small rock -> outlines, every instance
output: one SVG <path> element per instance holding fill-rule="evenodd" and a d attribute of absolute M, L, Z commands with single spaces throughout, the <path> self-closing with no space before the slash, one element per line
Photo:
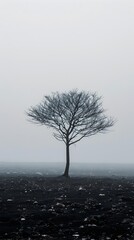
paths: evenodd
<path fill-rule="evenodd" d="M 12 199 L 7 199 L 7 202 L 12 202 L 14 200 Z"/>

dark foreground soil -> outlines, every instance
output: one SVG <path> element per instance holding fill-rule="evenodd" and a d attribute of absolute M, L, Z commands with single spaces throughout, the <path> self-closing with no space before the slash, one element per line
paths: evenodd
<path fill-rule="evenodd" d="M 72 178 L 68 179 L 60 178 L 37 176 L 0 176 L 0 240 L 6 239 L 21 240 L 25 239 L 30 240 L 39 239 L 75 240 L 79 239 L 80 240 L 111 240 L 134 240 L 134 178 Z"/>

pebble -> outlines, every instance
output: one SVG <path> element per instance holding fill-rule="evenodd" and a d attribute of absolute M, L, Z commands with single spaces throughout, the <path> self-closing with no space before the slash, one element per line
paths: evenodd
<path fill-rule="evenodd" d="M 12 202 L 14 200 L 12 199 L 7 199 L 7 202 Z"/>

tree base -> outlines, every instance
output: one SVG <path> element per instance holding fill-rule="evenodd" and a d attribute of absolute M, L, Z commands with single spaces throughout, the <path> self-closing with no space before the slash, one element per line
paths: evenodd
<path fill-rule="evenodd" d="M 70 176 L 66 174 L 63 174 L 62 177 L 69 178 L 70 178 Z"/>
<path fill-rule="evenodd" d="M 71 177 L 69 175 L 65 174 L 62 175 L 58 177 L 60 178 L 69 179 Z"/>

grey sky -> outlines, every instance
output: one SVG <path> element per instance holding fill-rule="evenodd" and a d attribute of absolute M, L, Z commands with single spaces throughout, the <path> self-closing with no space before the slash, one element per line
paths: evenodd
<path fill-rule="evenodd" d="M 86 138 L 71 148 L 71 157 L 73 162 L 77 161 L 102 162 L 133 163 L 134 159 L 133 143 L 134 133 L 134 110 L 133 106 L 134 98 L 134 1 L 128 0 L 18 0 L 0 0 L 0 111 L 1 115 L 0 134 L 0 161 L 64 161 L 64 157 L 65 151 L 63 143 L 59 142 L 53 138 L 51 130 L 44 127 L 40 127 L 29 123 L 26 119 L 25 111 L 32 105 L 38 104 L 46 94 L 56 91 L 67 91 L 71 89 L 76 88 L 93 92 L 97 91 L 99 95 L 103 95 L 103 105 L 107 110 L 107 114 L 113 116 L 117 119 L 117 123 L 109 133 L 104 135 L 100 134 L 90 138 Z"/>

